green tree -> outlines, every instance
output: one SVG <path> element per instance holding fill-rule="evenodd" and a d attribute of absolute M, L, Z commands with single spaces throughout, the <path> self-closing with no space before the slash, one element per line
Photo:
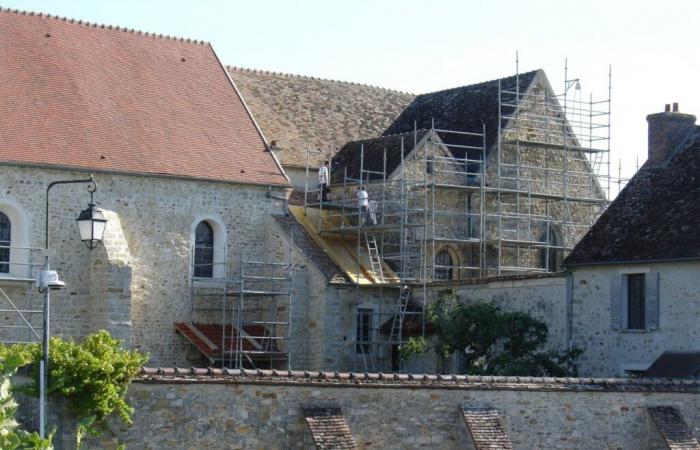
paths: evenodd
<path fill-rule="evenodd" d="M 486 303 L 461 304 L 454 290 L 445 290 L 440 293 L 438 300 L 428 306 L 426 313 L 435 330 L 435 338 L 434 345 L 430 347 L 424 338 L 411 338 L 401 349 L 401 357 L 406 360 L 433 348 L 442 362 L 455 353 L 461 354 L 464 372 L 468 374 L 530 376 L 577 376 L 575 361 L 582 352 L 576 348 L 564 351 L 543 350 L 548 338 L 548 328 L 546 324 L 525 313 L 517 312 L 503 312 L 494 305 Z"/>

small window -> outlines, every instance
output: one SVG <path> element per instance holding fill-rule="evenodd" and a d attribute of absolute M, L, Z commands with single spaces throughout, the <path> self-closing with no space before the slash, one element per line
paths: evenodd
<path fill-rule="evenodd" d="M 10 258 L 11 232 L 11 223 L 7 215 L 1 212 L 0 213 L 0 273 L 10 273 L 10 264 L 9 266 Z"/>
<path fill-rule="evenodd" d="M 646 320 L 645 316 L 646 306 L 645 290 L 646 292 L 645 279 L 645 274 L 632 274 L 626 275 L 627 289 L 627 306 L 626 304 L 627 319 L 626 328 L 630 330 L 644 330 L 646 327 Z"/>
<path fill-rule="evenodd" d="M 435 258 L 435 267 L 434 271 L 436 280 L 449 280 L 453 279 L 453 275 L 454 273 L 453 269 L 455 264 L 451 255 L 448 249 L 445 248 L 438 252 Z"/>
<path fill-rule="evenodd" d="M 214 232 L 212 227 L 207 221 L 202 221 L 197 226 L 195 232 L 194 268 L 194 276 L 204 278 L 212 278 L 214 270 Z"/>
<path fill-rule="evenodd" d="M 372 325 L 373 309 L 359 308 L 357 311 L 356 345 L 356 354 L 367 354 L 371 353 L 372 333 Z"/>

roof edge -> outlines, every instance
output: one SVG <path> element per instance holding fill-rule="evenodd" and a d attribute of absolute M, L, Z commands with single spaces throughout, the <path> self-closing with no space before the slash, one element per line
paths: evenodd
<path fill-rule="evenodd" d="M 700 394 L 700 380 L 672 379 L 577 378 L 532 377 L 520 376 L 477 376 L 442 374 L 426 374 L 368 373 L 292 370 L 259 370 L 203 368 L 147 368 L 143 367 L 134 382 L 147 384 L 160 383 L 198 384 L 203 383 L 239 383 L 281 385 L 302 385 L 325 386 L 335 388 L 349 387 L 355 389 L 359 386 L 369 388 L 459 389 L 466 390 L 482 389 L 487 390 L 517 390 L 606 392 L 679 392 Z"/>
<path fill-rule="evenodd" d="M 227 69 L 210 43 L 209 42 L 208 46 L 218 63 L 224 73 L 226 78 L 244 107 L 248 115 L 262 140 L 266 150 L 269 153 L 281 174 L 287 181 L 288 185 L 291 185 L 291 180 L 287 175 L 279 161 L 272 150 L 270 148 L 268 141 L 259 125 L 253 115 L 251 110 L 239 90 Z"/>
<path fill-rule="evenodd" d="M 40 17 L 87 27 L 98 28 L 117 31 L 155 38 L 188 43 L 198 45 L 207 45 L 207 41 L 181 37 L 167 35 L 160 33 L 150 32 L 108 24 L 101 24 L 94 22 L 72 18 L 40 12 L 0 7 L 0 13 L 7 13 L 19 15 L 32 16 Z"/>
<path fill-rule="evenodd" d="M 188 181 L 196 181 L 238 185 L 242 185 L 260 187 L 267 187 L 290 188 L 290 184 L 283 184 L 271 182 L 256 182 L 215 178 L 197 177 L 184 175 L 153 172 L 144 172 L 108 169 L 93 168 L 65 165 L 4 160 L 0 160 L 0 166 L 9 166 L 25 168 L 71 171 L 89 173 L 98 173 L 116 175 L 146 177 L 154 177 L 170 179 L 176 179 Z"/>
<path fill-rule="evenodd" d="M 244 73 L 249 73 L 281 77 L 286 78 L 295 78 L 307 80 L 328 82 L 346 85 L 372 88 L 373 89 L 415 96 L 416 94 L 395 89 L 357 82 L 338 80 L 326 78 L 309 76 L 291 73 L 270 71 L 258 69 L 254 69 L 227 65 L 226 69 L 237 72 Z"/>
<path fill-rule="evenodd" d="M 658 263 L 689 262 L 700 261 L 700 255 L 695 257 L 673 258 L 654 259 L 638 260 L 607 261 L 603 262 L 590 262 L 568 263 L 564 262 L 562 265 L 565 267 L 581 267 L 585 266 L 589 267 L 596 266 L 625 265 L 642 264 Z"/>

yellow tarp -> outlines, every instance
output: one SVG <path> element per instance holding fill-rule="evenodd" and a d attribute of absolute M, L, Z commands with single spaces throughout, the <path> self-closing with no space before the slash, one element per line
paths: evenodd
<path fill-rule="evenodd" d="M 304 207 L 290 205 L 289 210 L 296 219 L 305 229 L 315 241 L 348 277 L 352 281 L 361 285 L 398 284 L 399 279 L 395 272 L 387 265 L 382 262 L 383 282 L 379 274 L 372 271 L 369 255 L 364 244 L 360 246 L 358 255 L 357 233 L 340 234 L 320 233 L 318 229 L 319 217 L 322 213 L 322 229 L 337 228 L 340 218 L 335 211 L 329 215 L 327 210 L 321 211 L 317 208 L 307 208 L 305 215 Z M 358 271 L 358 260 L 359 262 L 359 274 Z"/>

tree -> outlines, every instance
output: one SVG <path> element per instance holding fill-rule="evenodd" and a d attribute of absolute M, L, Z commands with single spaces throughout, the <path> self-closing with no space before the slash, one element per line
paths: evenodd
<path fill-rule="evenodd" d="M 548 335 L 548 328 L 545 323 L 521 312 L 502 312 L 496 305 L 485 303 L 461 304 L 454 290 L 445 290 L 440 293 L 437 301 L 427 307 L 427 318 L 434 326 L 436 337 L 431 347 L 423 337 L 411 338 L 401 349 L 401 359 L 408 359 L 433 349 L 443 362 L 456 353 L 461 355 L 463 372 L 467 374 L 530 376 L 576 376 L 577 372 L 575 361 L 583 351 L 576 348 L 564 351 L 544 350 Z"/>

